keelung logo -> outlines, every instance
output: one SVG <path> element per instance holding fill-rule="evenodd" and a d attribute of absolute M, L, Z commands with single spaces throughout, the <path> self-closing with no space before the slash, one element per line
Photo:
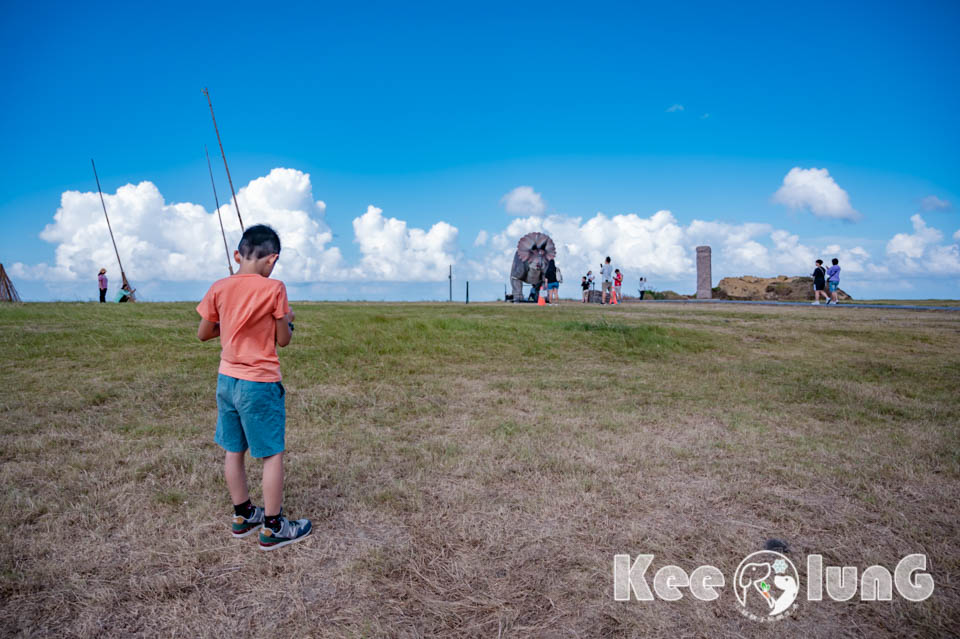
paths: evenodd
<path fill-rule="evenodd" d="M 906 601 L 921 602 L 933 595 L 935 586 L 933 576 L 927 572 L 927 559 L 924 554 L 916 553 L 904 556 L 892 571 L 882 565 L 872 565 L 860 571 L 856 566 L 824 566 L 822 554 L 811 554 L 806 557 L 805 590 L 795 565 L 785 554 L 774 550 L 763 550 L 748 554 L 739 564 L 732 577 L 733 603 L 744 616 L 759 622 L 777 621 L 792 615 L 800 604 L 801 595 L 805 594 L 807 602 L 818 603 L 826 599 L 836 602 L 848 601 L 859 593 L 859 599 L 865 602 L 890 601 L 896 592 Z M 671 602 L 683 599 L 686 591 L 696 600 L 707 602 L 719 599 L 727 582 L 721 570 L 711 565 L 700 565 L 690 572 L 676 565 L 665 565 L 655 571 L 651 583 L 647 581 L 647 572 L 655 558 L 653 554 L 639 554 L 633 560 L 629 554 L 614 555 L 613 576 L 615 601 L 654 601 Z M 785 550 L 785 544 L 780 543 L 780 548 Z"/>

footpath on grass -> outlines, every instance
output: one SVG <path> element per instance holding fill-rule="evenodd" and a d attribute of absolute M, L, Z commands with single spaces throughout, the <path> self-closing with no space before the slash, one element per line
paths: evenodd
<path fill-rule="evenodd" d="M 624 303 L 649 303 L 688 304 L 730 304 L 792 306 L 816 306 L 810 302 L 771 301 L 730 300 L 710 299 L 684 299 L 680 300 L 629 300 Z M 878 304 L 851 302 L 846 302 L 834 305 L 819 305 L 826 308 L 857 308 L 880 309 L 911 310 L 918 310 L 927 311 L 931 310 L 960 312 L 960 306 L 936 306 L 901 304 Z"/>

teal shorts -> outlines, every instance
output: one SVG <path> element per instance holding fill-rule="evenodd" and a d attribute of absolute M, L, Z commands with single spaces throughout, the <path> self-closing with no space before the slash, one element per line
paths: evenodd
<path fill-rule="evenodd" d="M 218 378 L 217 391 L 218 417 L 214 442 L 229 452 L 242 453 L 249 449 L 252 457 L 257 458 L 269 457 L 284 451 L 285 443 L 285 390 L 281 382 L 258 382 L 243 380 L 220 374 Z"/>
<path fill-rule="evenodd" d="M 839 286 L 839 282 L 831 281 L 829 282 L 828 283 L 830 292 L 835 292 L 837 291 Z"/>

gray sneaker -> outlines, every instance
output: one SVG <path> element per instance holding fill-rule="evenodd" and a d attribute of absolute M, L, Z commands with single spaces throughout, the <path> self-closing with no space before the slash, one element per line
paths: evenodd
<path fill-rule="evenodd" d="M 264 551 L 268 551 L 300 541 L 309 535 L 312 529 L 312 522 L 308 519 L 301 519 L 293 521 L 288 520 L 284 515 L 280 517 L 281 525 L 279 530 L 274 530 L 265 525 L 260 529 L 259 542 L 260 549 Z"/>
<path fill-rule="evenodd" d="M 232 535 L 236 538 L 244 538 L 256 532 L 262 525 L 264 521 L 264 508 L 257 506 L 254 510 L 253 514 L 248 518 L 236 515 L 232 518 Z"/>

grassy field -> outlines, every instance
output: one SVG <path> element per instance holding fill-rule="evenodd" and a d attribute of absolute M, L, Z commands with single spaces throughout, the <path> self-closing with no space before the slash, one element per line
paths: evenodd
<path fill-rule="evenodd" d="M 221 474 L 222 454 L 212 441 L 219 342 L 198 343 L 193 304 L 32 304 L 0 307 L 0 544 L 0 635 L 70 637 L 199 636 L 412 637 L 942 637 L 960 632 L 960 313 L 885 310 L 632 304 L 615 308 L 489 304 L 303 304 L 298 304 L 294 342 L 281 352 L 288 411 L 286 511 L 315 520 L 315 534 L 301 544 L 270 553 L 258 552 L 255 537 L 235 541 L 229 535 L 229 500 Z M 771 536 L 787 540 L 805 586 L 805 557 L 819 552 L 827 565 L 894 567 L 908 553 L 926 553 L 937 590 L 924 602 L 819 602 L 801 602 L 794 616 L 771 627 L 741 616 L 729 585 L 738 562 Z M 717 565 L 729 581 L 716 602 L 614 602 L 612 582 L 613 555 L 655 553 L 648 579 L 662 565 Z M 258 499 L 259 465 L 248 469 Z"/>
<path fill-rule="evenodd" d="M 960 300 L 929 299 L 921 300 L 886 300 L 878 299 L 876 300 L 849 300 L 843 303 L 852 305 L 861 304 L 905 305 L 912 306 L 956 307 L 960 307 Z"/>

